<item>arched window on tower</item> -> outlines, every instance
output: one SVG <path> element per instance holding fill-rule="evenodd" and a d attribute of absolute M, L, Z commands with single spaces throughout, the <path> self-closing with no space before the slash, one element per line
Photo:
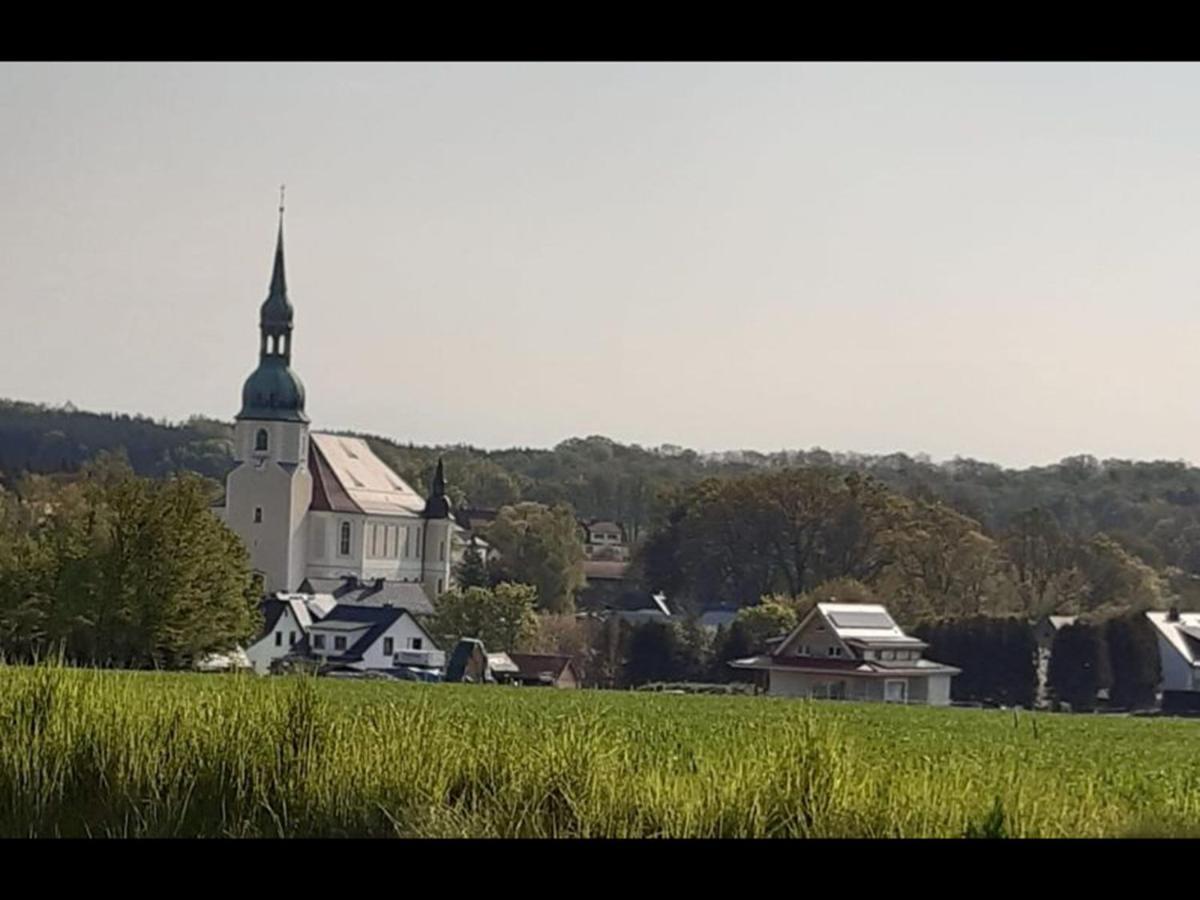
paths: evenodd
<path fill-rule="evenodd" d="M 264 452 L 268 451 L 269 441 L 267 429 L 259 429 L 256 434 L 255 443 L 255 452 Z"/>
<path fill-rule="evenodd" d="M 351 526 L 349 522 L 342 522 L 340 530 L 340 544 L 339 549 L 340 555 L 349 556 L 351 551 Z"/>

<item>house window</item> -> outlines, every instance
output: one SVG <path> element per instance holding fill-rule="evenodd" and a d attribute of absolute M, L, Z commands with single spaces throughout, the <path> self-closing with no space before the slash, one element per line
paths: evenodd
<path fill-rule="evenodd" d="M 295 632 L 289 632 L 289 647 L 294 646 L 296 642 L 296 636 Z"/>
<path fill-rule="evenodd" d="M 262 522 L 262 507 L 256 507 L 254 513 L 254 523 L 258 524 Z"/>
<path fill-rule="evenodd" d="M 391 637 L 385 637 L 383 640 L 383 651 L 384 655 L 391 656 L 394 652 L 394 639 Z"/>
<path fill-rule="evenodd" d="M 255 443 L 255 452 L 267 452 L 269 444 L 268 432 L 264 429 L 259 429 L 256 434 Z"/>
<path fill-rule="evenodd" d="M 809 645 L 805 644 L 801 646 L 801 655 L 806 656 L 811 655 L 811 650 Z"/>
<path fill-rule="evenodd" d="M 436 592 L 440 595 L 443 591 L 443 579 L 439 578 L 437 581 L 437 585 Z"/>
<path fill-rule="evenodd" d="M 346 638 L 343 636 L 334 636 L 334 650 L 346 650 Z"/>
<path fill-rule="evenodd" d="M 843 654 L 842 647 L 838 646 L 830 646 L 827 651 L 827 655 L 839 657 Z"/>
<path fill-rule="evenodd" d="M 339 553 L 343 556 L 349 556 L 351 549 L 351 526 L 349 522 L 342 522 L 340 530 L 340 538 Z"/>
<path fill-rule="evenodd" d="M 439 561 L 445 561 L 446 556 L 445 554 L 446 546 L 443 540 L 439 545 Z"/>
<path fill-rule="evenodd" d="M 279 647 L 282 646 L 282 632 L 278 630 L 275 634 L 275 646 Z"/>
<path fill-rule="evenodd" d="M 420 650 L 423 646 L 423 642 L 422 638 L 409 638 L 409 649 Z"/>
<path fill-rule="evenodd" d="M 863 658 L 869 660 L 875 658 L 875 651 L 871 650 L 865 650 L 863 654 Z"/>
<path fill-rule="evenodd" d="M 325 636 L 318 634 L 313 636 L 313 645 L 314 649 L 323 650 L 325 647 Z"/>
<path fill-rule="evenodd" d="M 895 655 L 894 651 L 888 650 L 882 650 L 880 656 L 880 658 L 884 660 L 891 660 L 895 658 Z"/>

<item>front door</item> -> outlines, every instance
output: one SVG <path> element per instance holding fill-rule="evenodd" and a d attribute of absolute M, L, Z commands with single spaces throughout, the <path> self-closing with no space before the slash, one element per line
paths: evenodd
<path fill-rule="evenodd" d="M 906 680 L 887 680 L 885 683 L 885 701 L 890 702 L 897 702 L 904 703 L 907 699 L 907 684 Z"/>

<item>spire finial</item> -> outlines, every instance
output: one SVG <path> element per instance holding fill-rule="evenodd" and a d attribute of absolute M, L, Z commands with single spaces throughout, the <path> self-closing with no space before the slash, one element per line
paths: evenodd
<path fill-rule="evenodd" d="M 280 184 L 280 200 L 279 211 L 281 222 L 285 208 L 285 184 Z"/>

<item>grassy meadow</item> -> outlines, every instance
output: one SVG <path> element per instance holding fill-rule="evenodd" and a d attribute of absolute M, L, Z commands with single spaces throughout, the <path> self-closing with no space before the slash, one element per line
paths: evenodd
<path fill-rule="evenodd" d="M 1200 833 L 1200 722 L 807 702 L 759 697 L 672 695 L 211 675 L 109 672 L 43 666 L 0 666 L 0 836 L 758 837 L 1193 836 Z"/>

